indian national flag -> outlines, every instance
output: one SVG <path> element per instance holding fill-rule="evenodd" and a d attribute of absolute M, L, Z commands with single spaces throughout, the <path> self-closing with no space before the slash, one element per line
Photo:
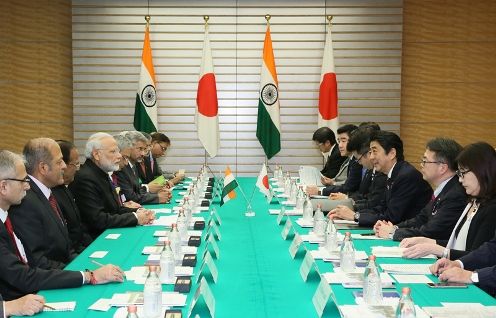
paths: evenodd
<path fill-rule="evenodd" d="M 224 184 L 224 186 L 222 190 L 221 200 L 220 204 L 221 206 L 228 201 L 235 198 L 237 193 L 233 190 L 238 187 L 238 184 L 231 172 L 230 168 L 228 166 L 225 171 Z"/>
<path fill-rule="evenodd" d="M 263 60 L 261 70 L 257 125 L 256 135 L 268 159 L 271 158 L 279 152 L 281 148 L 280 137 L 280 118 L 278 86 L 278 82 L 269 25 L 266 31 L 263 52 Z"/>
<path fill-rule="evenodd" d="M 216 81 L 213 68 L 213 64 L 209 39 L 208 32 L 208 23 L 205 26 L 205 36 L 204 40 L 202 61 L 200 69 L 200 79 L 198 84 L 197 99 L 197 108 L 195 120 L 196 121 L 198 136 L 200 141 L 211 158 L 215 157 L 217 155 L 219 147 L 219 138 L 218 103 L 216 85 Z"/>
<path fill-rule="evenodd" d="M 331 30 L 331 25 L 329 24 L 325 43 L 321 73 L 321 77 L 319 97 L 319 105 L 318 128 L 323 127 L 330 127 L 335 133 L 339 125 L 338 116 L 338 103 L 337 84 L 334 61 Z"/>
<path fill-rule="evenodd" d="M 149 34 L 149 25 L 147 24 L 145 31 L 141 65 L 139 85 L 136 96 L 134 119 L 134 126 L 136 130 L 149 133 L 157 131 L 157 103 L 155 74 L 153 65 Z"/>
<path fill-rule="evenodd" d="M 257 179 L 256 185 L 259 189 L 262 194 L 267 197 L 270 193 L 269 183 L 267 171 L 266 164 L 264 163 Z"/>

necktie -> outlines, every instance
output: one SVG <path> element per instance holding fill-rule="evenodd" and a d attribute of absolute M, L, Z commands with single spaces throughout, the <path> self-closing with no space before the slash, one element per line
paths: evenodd
<path fill-rule="evenodd" d="M 150 162 L 151 164 L 150 165 L 152 174 L 154 171 L 154 160 L 153 156 L 150 156 Z"/>
<path fill-rule="evenodd" d="M 5 222 L 5 226 L 7 230 L 9 237 L 10 237 L 14 247 L 15 247 L 15 251 L 17 256 L 21 262 L 25 264 L 26 263 L 23 257 L 22 257 L 17 245 L 14 234 L 12 225 L 10 220 L 8 216 L 7 217 Z"/>
<path fill-rule="evenodd" d="M 114 197 L 119 205 L 120 206 L 122 206 L 122 201 L 121 201 L 119 193 L 118 194 L 116 190 L 118 182 L 117 181 L 117 177 L 113 172 L 110 178 L 112 190 Z"/>
<path fill-rule="evenodd" d="M 431 197 L 431 202 L 434 202 L 436 198 L 436 197 L 433 193 Z"/>
<path fill-rule="evenodd" d="M 146 177 L 146 169 L 145 165 L 144 160 L 140 162 L 140 167 L 144 177 L 145 175 Z"/>
<path fill-rule="evenodd" d="M 63 226 L 65 223 L 65 221 L 61 213 L 56 200 L 52 193 L 50 195 L 48 200 L 51 206 L 53 211 L 61 222 L 62 222 Z"/>

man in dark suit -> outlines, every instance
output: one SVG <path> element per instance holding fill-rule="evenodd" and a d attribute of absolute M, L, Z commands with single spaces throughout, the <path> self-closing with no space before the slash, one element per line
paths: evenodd
<path fill-rule="evenodd" d="M 61 269 L 75 257 L 75 253 L 72 248 L 68 233 L 66 221 L 56 199 L 53 194 L 51 188 L 63 184 L 63 172 L 66 167 L 59 146 L 54 140 L 47 138 L 37 138 L 29 141 L 23 149 L 23 154 L 26 161 L 26 169 L 29 175 L 29 180 L 30 189 L 20 204 L 11 208 L 12 215 L 11 219 L 13 226 L 17 229 L 17 233 L 33 254 L 33 263 L 38 267 L 47 269 L 56 268 Z"/>
<path fill-rule="evenodd" d="M 363 166 L 362 177 L 358 191 L 347 194 L 339 192 L 330 194 L 330 199 L 335 200 L 344 200 L 348 198 L 352 199 L 353 205 L 353 210 L 345 206 L 340 206 L 340 209 L 348 209 L 350 214 L 363 209 L 372 208 L 378 206 L 383 199 L 385 194 L 387 176 L 384 174 L 375 170 L 369 155 L 370 145 L 370 131 L 364 128 L 360 128 L 353 133 L 348 143 L 347 148 L 359 164 Z"/>
<path fill-rule="evenodd" d="M 391 221 L 394 224 L 399 223 L 405 220 L 415 217 L 424 206 L 428 203 L 432 196 L 433 191 L 429 184 L 423 179 L 421 173 L 404 160 L 403 149 L 403 144 L 399 136 L 391 132 L 383 131 L 377 131 L 372 134 L 370 146 L 371 150 L 370 157 L 377 171 L 381 172 L 387 175 L 386 190 L 384 198 L 377 207 L 356 211 L 353 215 L 339 207 L 331 211 L 330 216 L 334 218 L 353 220 L 359 223 L 360 226 L 373 226 L 379 220 Z"/>
<path fill-rule="evenodd" d="M 88 140 L 85 151 L 86 161 L 81 168 L 76 174 L 74 181 L 69 187 L 75 198 L 76 202 L 81 214 L 82 221 L 86 226 L 90 235 L 93 239 L 102 233 L 106 228 L 127 227 L 151 223 L 155 219 L 152 212 L 144 209 L 128 208 L 123 206 L 109 175 L 109 173 L 118 170 L 121 157 L 116 141 L 111 135 L 104 133 L 94 133 Z"/>
<path fill-rule="evenodd" d="M 394 225 L 389 221 L 379 220 L 374 227 L 377 236 L 385 238 L 391 238 L 396 241 L 400 241 L 405 238 L 419 236 L 426 237 L 438 240 L 448 240 L 454 227 L 465 207 L 467 202 L 467 196 L 465 190 L 460 183 L 456 175 L 457 164 L 456 159 L 462 148 L 457 142 L 451 139 L 443 138 L 435 138 L 427 143 L 425 152 L 421 161 L 421 171 L 424 179 L 436 187 L 432 198 L 429 202 L 420 212 L 417 216 Z"/>
<path fill-rule="evenodd" d="M 77 253 L 81 252 L 92 242 L 92 238 L 88 235 L 86 227 L 82 222 L 80 213 L 73 196 L 68 187 L 69 184 L 73 182 L 75 174 L 80 169 L 79 153 L 74 144 L 68 141 L 58 140 L 57 142 L 60 146 L 64 162 L 66 163 L 66 168 L 63 175 L 64 183 L 51 189 L 61 209 L 67 223 L 68 234 L 71 241 L 73 250 Z"/>
<path fill-rule="evenodd" d="M 141 185 L 138 170 L 139 172 L 146 148 L 146 138 L 140 132 L 134 131 L 129 131 L 114 137 L 121 152 L 125 151 L 129 153 L 126 164 L 117 171 L 114 172 L 117 178 L 117 183 L 120 188 L 120 196 L 124 195 L 126 200 L 131 200 L 140 204 L 148 204 L 165 203 L 169 201 L 172 193 L 166 187 L 152 182 L 146 185 Z"/>
<path fill-rule="evenodd" d="M 340 169 L 342 163 L 346 160 L 346 156 L 341 156 L 339 149 L 336 142 L 336 138 L 334 132 L 328 127 L 321 127 L 314 132 L 312 139 L 324 157 L 325 162 L 321 174 L 326 177 L 330 178 L 334 178 Z"/>
<path fill-rule="evenodd" d="M 139 176 L 143 183 L 149 183 L 159 176 L 163 176 L 167 180 L 169 181 L 171 185 L 177 184 L 179 182 L 184 179 L 184 174 L 177 172 L 175 173 L 167 171 L 163 171 L 159 165 L 157 160 L 160 158 L 165 156 L 167 150 L 171 143 L 170 139 L 164 134 L 159 132 L 155 132 L 150 135 L 151 137 L 150 143 L 149 152 L 145 154 L 143 161 L 138 170 Z"/>
<path fill-rule="evenodd" d="M 10 218 L 14 212 L 8 210 L 11 206 L 20 204 L 29 187 L 30 180 L 27 175 L 24 164 L 21 157 L 3 149 L 0 153 L 0 260 L 0 293 L 5 300 L 13 300 L 30 293 L 35 293 L 42 289 L 51 289 L 76 287 L 86 284 L 101 284 L 113 281 L 122 283 L 123 273 L 121 269 L 113 265 L 106 265 L 93 271 L 72 271 L 56 269 L 43 269 L 37 266 L 32 254 L 28 247 L 17 234 L 18 229 L 11 223 Z"/>

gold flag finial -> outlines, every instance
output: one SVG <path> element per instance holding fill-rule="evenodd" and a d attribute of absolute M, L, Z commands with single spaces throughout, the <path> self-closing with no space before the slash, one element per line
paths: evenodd
<path fill-rule="evenodd" d="M 208 24 L 209 18 L 209 17 L 210 16 L 206 15 L 202 18 L 204 18 L 205 24 Z"/>
<path fill-rule="evenodd" d="M 150 22 L 151 16 L 149 15 L 147 15 L 146 14 L 145 19 L 148 25 Z"/>
<path fill-rule="evenodd" d="M 331 22 L 333 18 L 333 16 L 331 15 L 329 15 L 325 18 L 327 18 L 329 24 L 331 24 Z"/>
<path fill-rule="evenodd" d="M 271 15 L 270 14 L 266 14 L 265 17 L 266 20 L 268 24 L 270 23 Z"/>

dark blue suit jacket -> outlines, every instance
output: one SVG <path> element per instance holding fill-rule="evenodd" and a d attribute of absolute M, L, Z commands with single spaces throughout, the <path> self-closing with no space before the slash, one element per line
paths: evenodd
<path fill-rule="evenodd" d="M 346 156 L 342 157 L 340 153 L 338 145 L 336 144 L 333 149 L 329 155 L 324 167 L 321 171 L 321 174 L 329 178 L 334 178 L 340 169 L 342 163 L 346 160 Z"/>
<path fill-rule="evenodd" d="M 372 226 L 379 220 L 391 221 L 394 225 L 408 219 L 415 217 L 419 212 L 431 199 L 433 192 L 432 188 L 423 178 L 421 173 L 406 161 L 398 161 L 394 167 L 390 179 L 387 180 L 385 196 L 382 202 L 376 208 L 360 210 L 359 226 Z"/>
<path fill-rule="evenodd" d="M 466 205 L 467 201 L 467 197 L 466 192 L 459 182 L 457 175 L 450 179 L 433 202 L 432 199 L 420 212 L 418 215 L 411 219 L 396 224 L 399 228 L 394 232 L 393 240 L 398 241 L 408 237 L 421 236 L 431 238 L 437 240 L 448 240 L 450 235 Z"/>
<path fill-rule="evenodd" d="M 347 172 L 347 178 L 344 184 L 340 185 L 331 185 L 326 187 L 322 190 L 322 194 L 327 196 L 331 193 L 340 192 L 344 193 L 348 193 L 358 191 L 360 184 L 362 180 L 362 164 L 361 166 L 355 158 L 351 158 L 349 164 Z"/>

